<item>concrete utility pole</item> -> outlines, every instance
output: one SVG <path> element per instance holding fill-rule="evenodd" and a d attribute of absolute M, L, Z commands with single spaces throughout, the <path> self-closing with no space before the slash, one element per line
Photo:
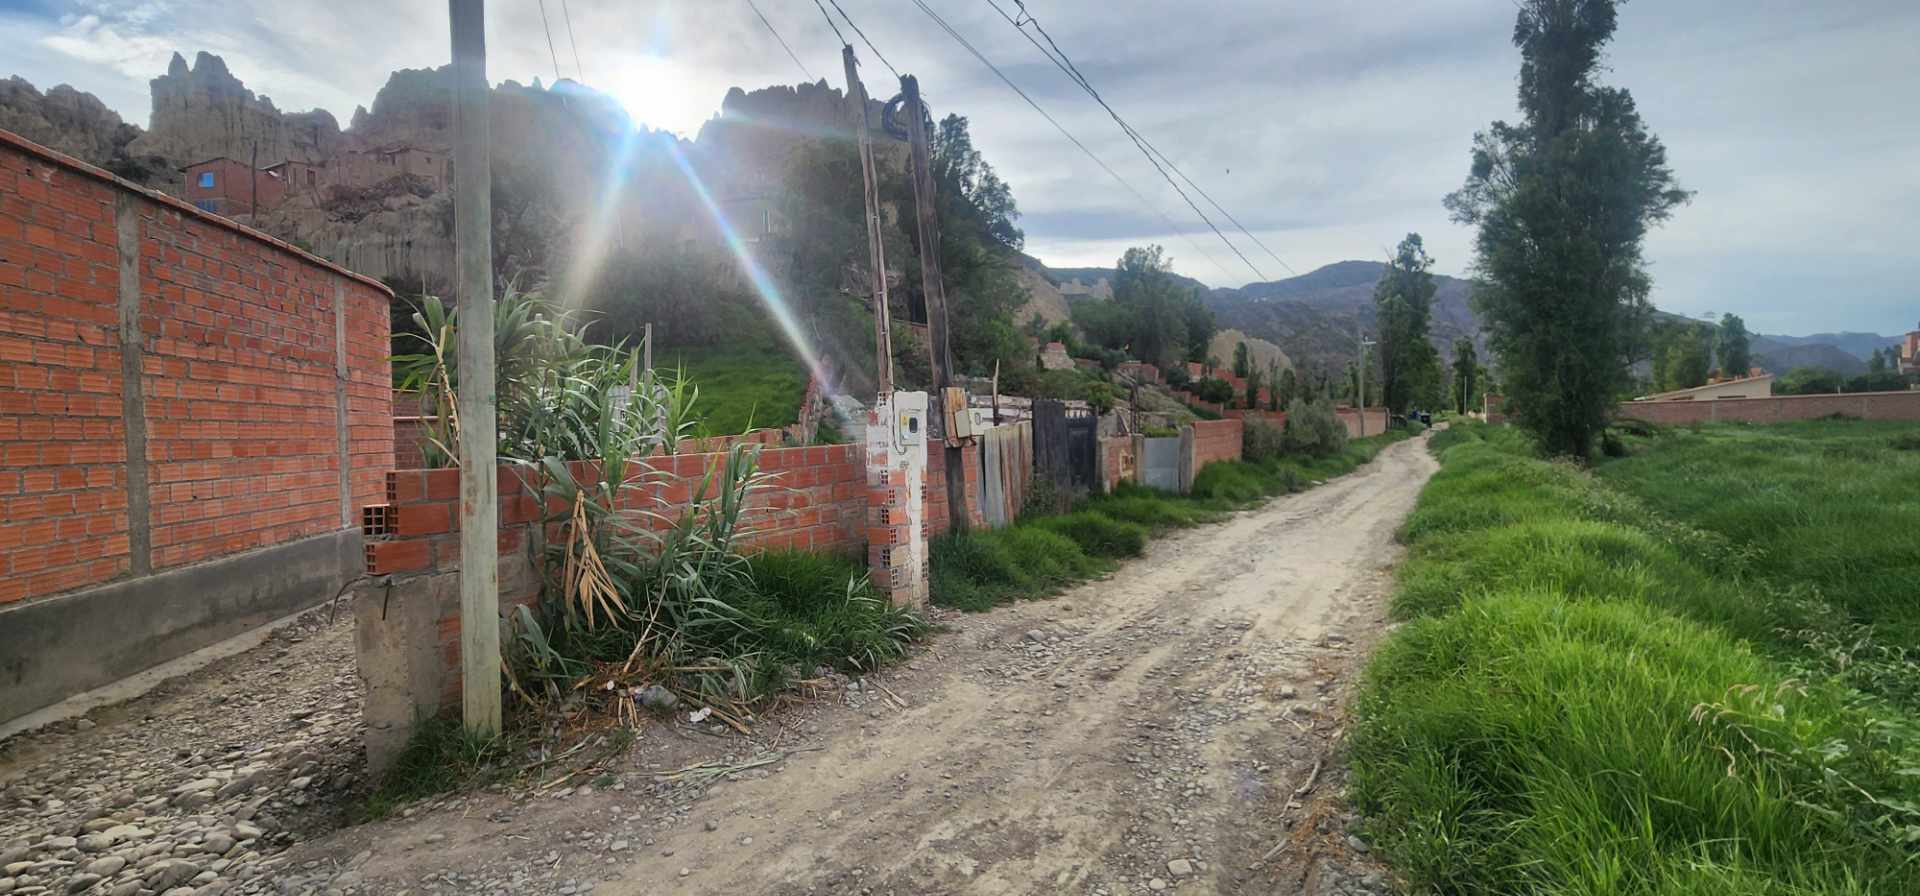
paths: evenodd
<path fill-rule="evenodd" d="M 887 274 L 877 187 L 877 178 L 869 127 L 866 91 L 858 76 L 854 48 L 849 44 L 843 47 L 843 61 L 863 177 L 863 196 L 869 245 L 870 291 L 874 305 L 874 329 L 878 394 L 884 398 L 893 392 L 889 301 L 886 278 Z"/>
<path fill-rule="evenodd" d="M 490 737 L 500 731 L 501 717 L 497 534 L 496 411 L 491 226 L 491 181 L 489 101 L 485 61 L 484 0 L 449 0 L 454 87 L 453 115 L 455 287 L 457 306 L 457 358 L 459 377 L 460 547 L 461 642 L 463 726 L 471 733 Z"/>
<path fill-rule="evenodd" d="M 907 116 L 911 147 L 911 160 L 921 254 L 923 288 L 927 306 L 931 364 L 935 389 L 941 400 L 942 417 L 951 420 L 955 414 L 968 412 L 964 404 L 958 408 L 951 407 L 947 391 L 952 385 L 952 362 L 946 300 L 940 257 L 940 241 L 933 180 L 930 169 L 928 118 L 915 76 L 901 76 L 904 112 Z M 954 441 L 949 424 L 944 459 L 947 499 L 951 531 L 964 532 L 968 527 L 962 451 Z"/>
<path fill-rule="evenodd" d="M 1357 393 L 1358 420 L 1360 437 L 1365 438 L 1365 400 L 1366 396 L 1365 379 L 1365 371 L 1367 364 L 1367 348 L 1378 342 L 1367 340 L 1362 332 L 1356 329 L 1356 339 L 1358 346 L 1359 357 L 1357 369 Z"/>

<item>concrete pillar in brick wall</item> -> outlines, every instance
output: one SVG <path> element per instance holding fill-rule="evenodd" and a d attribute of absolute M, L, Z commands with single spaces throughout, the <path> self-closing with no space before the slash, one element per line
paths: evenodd
<path fill-rule="evenodd" d="M 928 557 L 924 526 L 928 395 L 923 392 L 897 392 L 881 398 L 869 415 L 865 435 L 868 493 L 868 559 L 873 583 L 897 605 L 920 607 L 928 602 Z"/>

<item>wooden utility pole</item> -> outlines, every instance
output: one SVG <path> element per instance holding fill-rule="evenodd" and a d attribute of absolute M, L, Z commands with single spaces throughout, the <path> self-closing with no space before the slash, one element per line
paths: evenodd
<path fill-rule="evenodd" d="M 927 127 L 929 117 L 923 105 L 916 77 L 908 75 L 901 77 L 904 112 L 908 117 L 912 174 L 918 226 L 923 290 L 927 310 L 931 363 L 935 391 L 940 400 L 945 434 L 945 479 L 951 531 L 964 532 L 968 527 L 962 452 L 951 432 L 956 414 L 967 412 L 967 407 L 951 408 L 952 361 L 946 299 L 940 257 L 940 242 Z"/>
<path fill-rule="evenodd" d="M 491 232 L 491 179 L 489 101 L 485 61 L 484 0 L 449 0 L 454 87 L 454 286 L 457 303 L 458 412 L 462 423 L 458 448 L 460 467 L 460 565 L 462 693 L 463 723 L 468 732 L 488 737 L 499 733 L 501 721 L 499 618 L 497 548 L 496 410 Z"/>
<path fill-rule="evenodd" d="M 858 76 L 854 48 L 849 44 L 843 47 L 843 60 L 863 179 L 863 195 L 869 247 L 869 279 L 873 306 L 878 395 L 889 397 L 893 390 L 892 356 L 887 272 L 877 187 L 877 178 L 870 133 L 866 91 Z"/>

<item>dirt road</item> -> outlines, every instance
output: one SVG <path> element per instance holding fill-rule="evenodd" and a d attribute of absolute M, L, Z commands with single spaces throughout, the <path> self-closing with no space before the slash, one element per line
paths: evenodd
<path fill-rule="evenodd" d="M 368 848 L 341 883 L 375 892 L 572 892 L 602 894 L 1269 893 L 1385 892 L 1391 887 L 1348 834 L 1338 792 L 1343 776 L 1331 750 L 1344 729 L 1341 703 L 1361 655 L 1382 628 L 1387 573 L 1399 552 L 1392 535 L 1435 466 L 1421 439 L 1397 444 L 1358 472 L 1217 524 L 1165 537 L 1116 574 L 1055 598 L 961 619 L 904 668 L 873 677 L 838 703 L 795 716 L 756 749 L 784 758 L 711 787 L 656 785 L 636 767 L 600 779 L 601 787 L 526 803 L 486 794 L 449 808 L 337 835 L 334 860 Z M 699 760 L 703 751 L 668 748 L 652 759 Z M 734 762 L 745 763 L 756 751 L 732 739 Z"/>
<path fill-rule="evenodd" d="M 22 876 L 0 884 L 107 892 L 349 894 L 883 894 L 1386 893 L 1392 885 L 1350 833 L 1338 750 L 1349 683 L 1383 624 L 1388 572 L 1400 553 L 1392 535 L 1435 465 L 1421 440 L 1395 444 L 1362 470 L 1223 522 L 1163 537 L 1113 575 L 1049 599 L 975 615 L 942 614 L 945 629 L 903 665 L 767 714 L 751 738 L 679 719 L 647 726 L 629 748 L 571 777 L 442 797 L 383 822 L 319 833 L 349 811 L 358 725 L 350 624 L 318 622 L 128 704 L 0 744 L 0 797 L 12 810 L 0 828 L 0 852 Z M 129 844 L 100 846 L 138 860 L 124 867 L 86 842 L 88 832 L 125 818 Z"/>

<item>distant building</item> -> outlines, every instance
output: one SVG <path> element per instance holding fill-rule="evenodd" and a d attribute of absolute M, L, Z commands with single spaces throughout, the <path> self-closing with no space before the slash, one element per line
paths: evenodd
<path fill-rule="evenodd" d="M 1899 354 L 1896 360 L 1897 372 L 1904 375 L 1909 374 L 1920 374 L 1920 328 L 1907 333 L 1899 347 Z"/>
<path fill-rule="evenodd" d="M 1635 399 L 1636 402 L 1661 402 L 1711 400 L 1741 398 L 1771 397 L 1775 375 L 1755 368 L 1745 377 L 1714 381 L 1702 386 L 1656 394 Z"/>
<path fill-rule="evenodd" d="M 328 185 L 352 189 L 367 189 L 402 175 L 410 175 L 424 180 L 437 192 L 446 190 L 451 182 L 452 170 L 449 154 L 408 144 L 395 144 L 380 148 L 349 151 L 329 161 L 326 174 L 321 177 Z"/>
<path fill-rule="evenodd" d="M 224 157 L 216 157 L 191 164 L 181 169 L 185 176 L 184 199 L 202 210 L 230 217 L 253 214 L 257 208 L 276 207 L 284 196 L 284 186 L 280 180 L 239 161 Z"/>

